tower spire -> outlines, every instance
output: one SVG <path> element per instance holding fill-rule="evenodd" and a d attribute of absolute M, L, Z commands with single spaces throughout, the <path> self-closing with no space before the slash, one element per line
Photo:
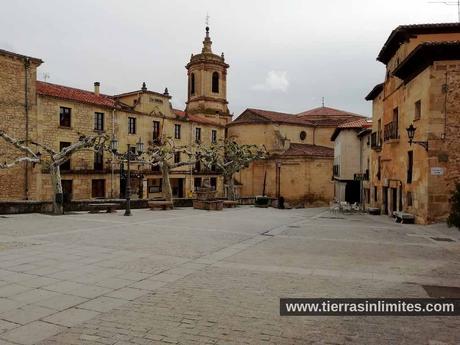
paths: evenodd
<path fill-rule="evenodd" d="M 205 31 L 206 29 L 206 35 L 204 40 L 203 43 L 202 53 L 212 53 L 212 48 L 211 50 L 212 42 L 209 35 L 209 29 L 210 31 L 209 24 L 209 16 L 207 13 L 206 18 L 206 26 Z"/>

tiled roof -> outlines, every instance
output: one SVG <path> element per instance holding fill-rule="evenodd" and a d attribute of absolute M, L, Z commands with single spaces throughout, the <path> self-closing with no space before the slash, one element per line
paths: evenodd
<path fill-rule="evenodd" d="M 372 125 L 372 121 L 369 119 L 362 118 L 362 119 L 353 120 L 345 122 L 339 125 L 338 128 L 364 128 L 371 127 Z"/>
<path fill-rule="evenodd" d="M 201 123 L 202 124 L 216 126 L 221 127 L 222 125 L 217 122 L 213 121 L 209 119 L 203 118 L 202 117 L 190 114 L 187 114 L 185 111 L 177 109 L 173 109 L 173 111 L 177 118 L 181 119 L 182 120 L 187 120 L 191 122 Z"/>
<path fill-rule="evenodd" d="M 398 66 L 394 71 L 393 74 L 399 78 L 403 79 L 407 83 L 435 61 L 460 60 L 460 40 L 458 41 L 453 41 L 425 42 L 418 45 Z"/>
<path fill-rule="evenodd" d="M 311 121 L 299 118 L 292 114 L 278 112 L 258 109 L 248 108 L 235 120 L 231 123 L 257 123 L 266 122 L 285 123 L 303 125 L 312 125 Z"/>
<path fill-rule="evenodd" d="M 37 94 L 43 95 L 69 100 L 91 104 L 107 107 L 115 107 L 115 101 L 108 96 L 102 94 L 96 95 L 94 92 L 70 87 L 49 83 L 45 82 L 37 81 Z"/>
<path fill-rule="evenodd" d="M 298 116 L 296 117 L 309 118 L 313 119 L 318 118 L 323 118 L 344 117 L 351 117 L 349 116 L 358 117 L 363 117 L 365 116 L 361 115 L 342 110 L 329 107 L 320 107 L 305 111 L 296 115 Z"/>
<path fill-rule="evenodd" d="M 12 52 L 6 50 L 0 49 L 0 55 L 9 56 L 15 58 L 25 59 L 29 59 L 39 65 L 44 62 L 41 59 L 28 56 Z"/>
<path fill-rule="evenodd" d="M 341 130 L 346 129 L 364 129 L 371 128 L 372 126 L 372 120 L 368 118 L 361 118 L 357 119 L 353 119 L 340 124 L 335 130 L 332 135 L 331 137 L 331 141 L 334 141 L 339 134 Z"/>
<path fill-rule="evenodd" d="M 377 58 L 377 60 L 385 64 L 390 60 L 402 43 L 408 40 L 411 36 L 419 34 L 428 34 L 451 33 L 460 33 L 460 23 L 457 22 L 453 23 L 443 23 L 425 24 L 403 25 L 399 26 L 395 29 L 392 32 L 382 48 Z"/>
<path fill-rule="evenodd" d="M 289 149 L 280 155 L 287 156 L 297 156 L 320 157 L 328 157 L 332 158 L 334 155 L 334 150 L 328 147 L 315 145 L 305 144 L 291 143 Z"/>

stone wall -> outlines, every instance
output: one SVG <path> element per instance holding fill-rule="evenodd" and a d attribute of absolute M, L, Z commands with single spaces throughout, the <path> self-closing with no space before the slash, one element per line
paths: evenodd
<path fill-rule="evenodd" d="M 35 91 L 36 69 L 40 62 L 35 59 L 29 60 L 29 65 L 26 64 L 27 57 L 20 56 L 13 54 L 0 54 L 0 128 L 16 139 L 26 139 L 26 123 L 28 118 L 28 134 L 29 138 L 33 138 L 36 134 L 36 100 Z M 15 199 L 29 199 L 35 192 L 35 184 L 32 184 L 33 180 L 30 175 L 30 164 L 23 163 L 13 168 L 5 170 L 0 170 L 0 200 Z M 10 162 L 17 158 L 25 155 L 0 139 L 0 159 L 4 162 Z M 27 99 L 28 107 L 28 116 L 26 114 L 26 92 L 28 95 Z"/>

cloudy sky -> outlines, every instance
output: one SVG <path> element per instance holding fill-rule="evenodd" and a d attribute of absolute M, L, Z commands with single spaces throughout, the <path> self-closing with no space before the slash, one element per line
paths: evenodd
<path fill-rule="evenodd" d="M 375 58 L 392 29 L 401 24 L 457 21 L 457 7 L 431 3 L 423 0 L 330 0 L 326 1 L 294 0 L 193 0 L 15 0 L 3 2 L 0 14 L 0 48 L 40 58 L 46 62 L 39 69 L 39 80 L 47 73 L 51 82 L 91 90 L 94 81 L 101 81 L 101 92 L 112 94 L 139 89 L 142 82 L 146 82 L 149 89 L 162 92 L 168 86 L 175 107 L 184 108 L 186 97 L 186 71 L 184 67 L 192 54 L 200 51 L 203 39 L 206 13 L 210 15 L 211 36 L 215 53 L 225 52 L 227 62 L 231 65 L 228 76 L 228 94 L 230 110 L 237 116 L 246 108 L 250 107 L 297 113 L 320 105 L 324 96 L 326 105 L 368 115 L 372 108 L 363 99 L 369 90 L 384 78 L 384 67 Z"/>

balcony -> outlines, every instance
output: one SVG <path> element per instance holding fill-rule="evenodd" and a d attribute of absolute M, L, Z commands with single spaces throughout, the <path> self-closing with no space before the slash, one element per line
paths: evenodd
<path fill-rule="evenodd" d="M 384 126 L 384 141 L 395 140 L 399 140 L 399 132 L 398 123 L 394 121 L 392 121 Z"/>
<path fill-rule="evenodd" d="M 373 132 L 371 135 L 371 149 L 376 150 L 378 150 L 377 151 L 381 149 L 381 141 L 382 143 L 381 136 L 381 132 Z"/>

